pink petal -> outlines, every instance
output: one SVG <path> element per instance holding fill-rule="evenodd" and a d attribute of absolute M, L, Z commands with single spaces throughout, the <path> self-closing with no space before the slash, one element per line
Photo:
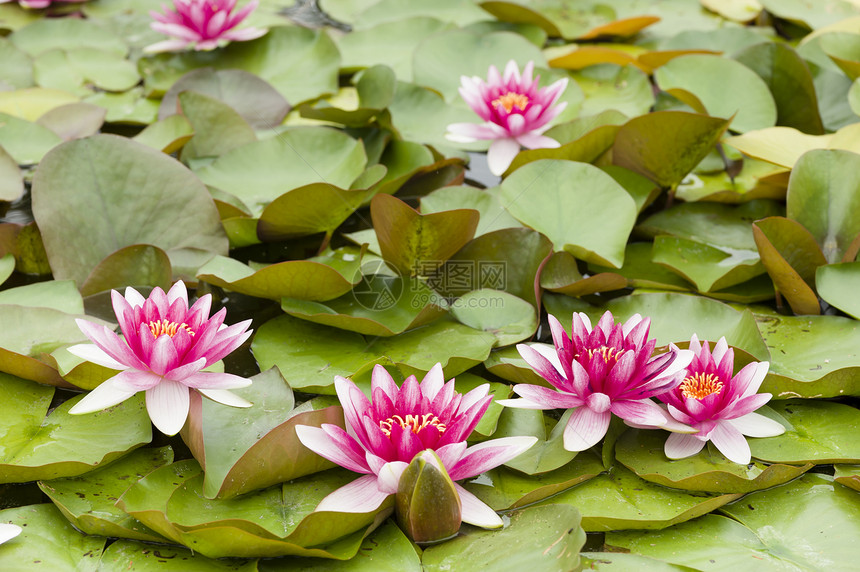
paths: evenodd
<path fill-rule="evenodd" d="M 780 435 L 785 432 L 785 428 L 782 424 L 763 415 L 752 412 L 727 422 L 744 435 L 752 437 L 768 437 Z"/>
<path fill-rule="evenodd" d="M 173 381 L 179 381 L 185 386 L 197 389 L 218 390 L 223 390 L 247 387 L 252 384 L 252 380 L 231 374 L 215 372 L 199 372 L 183 379 Z"/>
<path fill-rule="evenodd" d="M 264 28 L 248 27 L 243 29 L 230 30 L 221 34 L 220 38 L 225 40 L 238 41 L 249 41 L 261 37 L 269 31 Z"/>
<path fill-rule="evenodd" d="M 206 358 L 200 358 L 199 360 L 181 365 L 165 373 L 165 377 L 166 377 L 175 381 L 181 381 L 190 387 L 195 387 L 194 382 L 184 381 L 198 372 L 206 366 Z"/>
<path fill-rule="evenodd" d="M 400 391 L 393 379 L 386 369 L 381 364 L 376 364 L 372 370 L 371 383 L 372 390 L 373 389 L 379 388 L 383 390 L 392 402 L 396 402 L 398 396 Z"/>
<path fill-rule="evenodd" d="M 420 385 L 421 391 L 426 398 L 432 402 L 445 383 L 443 371 L 441 364 L 437 362 L 424 377 Z"/>
<path fill-rule="evenodd" d="M 170 289 L 167 294 L 168 303 L 171 304 L 178 300 L 184 300 L 186 310 L 188 306 L 188 296 L 187 289 L 183 281 L 179 280 Z"/>
<path fill-rule="evenodd" d="M 518 436 L 495 439 L 483 442 L 468 448 L 462 458 L 452 467 L 447 467 L 452 480 L 458 480 L 473 477 L 498 466 L 516 457 L 534 445 L 538 439 L 531 436 Z"/>
<path fill-rule="evenodd" d="M 304 446 L 330 461 L 355 472 L 362 473 L 371 473 L 365 457 L 365 450 L 340 427 L 324 423 L 321 428 L 301 425 L 295 426 L 296 434 Z"/>
<path fill-rule="evenodd" d="M 390 495 L 378 489 L 376 475 L 365 475 L 334 491 L 324 498 L 316 508 L 314 512 L 333 512 L 368 513 L 377 509 Z"/>
<path fill-rule="evenodd" d="M 611 412 L 596 413 L 584 406 L 574 410 L 569 419 L 563 433 L 564 448 L 569 451 L 583 451 L 595 445 L 607 432 L 611 416 Z"/>
<path fill-rule="evenodd" d="M 385 463 L 377 473 L 377 486 L 380 491 L 389 494 L 395 494 L 398 490 L 401 477 L 404 471 L 407 467 L 408 463 L 401 461 L 395 461 L 393 462 Z"/>
<path fill-rule="evenodd" d="M 175 381 L 164 379 L 161 383 L 146 391 L 146 400 L 147 410 L 154 425 L 165 435 L 174 435 L 180 431 L 184 425 L 188 415 L 190 401 L 188 388 Z"/>
<path fill-rule="evenodd" d="M 227 390 L 219 389 L 201 389 L 203 388 L 195 390 L 208 398 L 219 403 L 233 407 L 245 408 L 250 407 L 254 404 L 238 396 Z"/>
<path fill-rule="evenodd" d="M 82 319 L 75 319 L 76 323 L 85 335 L 116 362 L 135 369 L 148 369 L 148 366 L 135 355 L 126 343 L 122 340 L 113 332 L 104 326 L 100 326 Z"/>
<path fill-rule="evenodd" d="M 642 425 L 657 427 L 663 426 L 666 422 L 666 418 L 661 408 L 657 404 L 647 399 L 645 400 L 617 400 L 613 401 L 610 407 L 610 411 L 622 419 Z"/>
<path fill-rule="evenodd" d="M 94 344 L 78 344 L 66 348 L 69 353 L 93 363 L 112 369 L 119 370 L 124 370 L 128 367 L 114 359 Z"/>
<path fill-rule="evenodd" d="M 346 424 L 350 426 L 361 434 L 364 434 L 361 430 L 363 426 L 361 418 L 371 406 L 370 402 L 354 383 L 340 376 L 335 376 L 335 387 L 338 398 L 344 410 Z"/>
<path fill-rule="evenodd" d="M 142 307 L 145 301 L 145 299 L 138 291 L 131 287 L 127 287 L 125 291 L 124 296 L 128 304 L 133 308 L 138 307 Z"/>
<path fill-rule="evenodd" d="M 519 143 L 513 138 L 496 139 L 490 146 L 487 155 L 488 164 L 491 173 L 497 176 L 501 176 L 510 166 L 514 158 L 518 153 L 520 149 Z"/>
<path fill-rule="evenodd" d="M 547 136 L 541 135 L 534 132 L 528 132 L 516 137 L 517 142 L 522 146 L 528 149 L 557 148 L 561 146 L 559 142 Z"/>
<path fill-rule="evenodd" d="M 565 409 L 582 406 L 585 401 L 580 397 L 572 394 L 555 391 L 545 387 L 527 384 L 516 384 L 513 389 L 515 393 L 528 400 L 533 403 L 540 404 L 542 409 Z"/>
<path fill-rule="evenodd" d="M 693 435 L 675 433 L 671 433 L 668 438 L 664 446 L 664 451 L 667 457 L 671 459 L 682 459 L 697 454 L 704 446 L 706 441 L 698 439 Z"/>
<path fill-rule="evenodd" d="M 160 335 L 155 341 L 149 363 L 149 368 L 155 373 L 161 376 L 178 365 L 178 356 L 174 346 L 170 337 L 166 335 Z"/>
<path fill-rule="evenodd" d="M 454 483 L 460 499 L 461 505 L 461 521 L 484 528 L 502 528 L 503 522 L 499 516 L 487 505 L 480 500 L 474 495 L 458 484 Z"/>
<path fill-rule="evenodd" d="M 732 380 L 733 391 L 737 394 L 745 397 L 756 393 L 760 387 L 766 376 L 769 368 L 769 362 L 756 362 L 745 365 Z"/>
<path fill-rule="evenodd" d="M 443 446 L 436 449 L 436 453 L 439 457 L 447 471 L 448 471 L 458 463 L 465 453 L 467 449 L 467 443 L 464 441 L 455 443 L 451 443 Z"/>
<path fill-rule="evenodd" d="M 745 438 L 738 429 L 727 422 L 718 422 L 716 426 L 710 434 L 710 440 L 724 456 L 733 462 L 746 465 L 749 464 L 751 457 L 750 448 Z"/>
<path fill-rule="evenodd" d="M 117 389 L 129 392 L 145 391 L 159 384 L 163 378 L 149 371 L 145 371 L 129 369 L 119 373 L 110 380 Z"/>
<path fill-rule="evenodd" d="M 524 344 L 517 344 L 517 350 L 526 362 L 542 377 L 552 385 L 558 389 L 570 390 L 571 386 L 562 374 L 561 364 L 557 355 L 554 349 L 546 348 L 547 353 L 551 353 L 558 365 L 554 364 L 543 352 L 538 350 L 538 343 L 532 346 Z"/>

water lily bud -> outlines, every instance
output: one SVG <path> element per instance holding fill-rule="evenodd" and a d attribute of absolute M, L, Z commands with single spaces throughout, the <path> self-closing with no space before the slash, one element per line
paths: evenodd
<path fill-rule="evenodd" d="M 398 523 L 410 538 L 419 543 L 439 541 L 454 535 L 458 532 L 461 522 L 461 503 L 453 482 L 446 471 L 442 462 L 433 450 L 428 449 L 417 454 L 402 474 L 396 496 L 396 512 Z"/>

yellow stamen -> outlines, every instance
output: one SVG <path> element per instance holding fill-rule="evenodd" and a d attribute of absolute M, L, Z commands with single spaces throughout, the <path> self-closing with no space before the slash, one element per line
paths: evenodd
<path fill-rule="evenodd" d="M 600 348 L 594 349 L 587 349 L 588 354 L 591 359 L 596 354 L 600 355 L 607 364 L 611 361 L 616 362 L 626 350 L 614 348 L 613 347 L 601 346 Z"/>
<path fill-rule="evenodd" d="M 492 101 L 492 105 L 496 106 L 500 105 L 504 107 L 509 114 L 515 106 L 524 111 L 529 102 L 529 98 L 523 94 L 513 92 L 509 92 Z"/>
<path fill-rule="evenodd" d="M 154 337 L 157 338 L 161 335 L 167 335 L 172 338 L 181 329 L 185 330 L 192 338 L 195 334 L 188 325 L 184 322 L 180 324 L 164 319 L 158 321 L 151 321 L 149 324 L 150 329 Z"/>
<path fill-rule="evenodd" d="M 379 422 L 380 428 L 386 436 L 390 436 L 392 427 L 395 423 L 400 425 L 404 429 L 409 429 L 416 434 L 426 427 L 431 426 L 436 428 L 440 434 L 445 432 L 446 428 L 445 424 L 441 422 L 437 416 L 431 413 L 427 413 L 423 415 L 406 415 L 405 418 L 398 415 L 394 415 L 386 419 Z"/>
<path fill-rule="evenodd" d="M 680 388 L 682 395 L 687 398 L 702 399 L 710 395 L 719 393 L 723 389 L 723 384 L 715 374 L 708 374 L 698 373 L 688 377 L 681 383 Z"/>

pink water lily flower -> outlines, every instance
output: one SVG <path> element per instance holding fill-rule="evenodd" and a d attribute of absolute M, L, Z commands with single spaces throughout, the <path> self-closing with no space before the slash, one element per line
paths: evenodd
<path fill-rule="evenodd" d="M 573 313 L 572 335 L 568 336 L 557 319 L 550 314 L 549 321 L 555 348 L 546 344 L 517 345 L 520 354 L 554 389 L 528 384 L 516 384 L 513 390 L 524 399 L 499 401 L 505 406 L 536 409 L 574 409 L 563 432 L 564 448 L 570 451 L 582 451 L 596 444 L 607 432 L 612 414 L 634 424 L 652 427 L 664 426 L 667 421 L 660 407 L 649 398 L 673 388 L 680 383 L 692 358 L 692 351 L 673 348 L 670 352 L 651 357 L 657 342 L 648 339 L 650 320 L 635 314 L 622 325 L 616 323 L 608 310 L 593 329 L 587 314 Z"/>
<path fill-rule="evenodd" d="M 786 430 L 780 423 L 753 412 L 771 399 L 771 393 L 756 393 L 768 372 L 769 362 L 756 362 L 748 364 L 733 377 L 733 351 L 728 345 L 724 337 L 719 340 L 711 353 L 707 340 L 702 344 L 694 334 L 690 342 L 690 347 L 695 356 L 687 368 L 683 381 L 676 388 L 658 397 L 666 403 L 669 418 L 688 425 L 699 432 L 692 434 L 671 433 L 665 444 L 665 454 L 672 459 L 686 458 L 699 452 L 709 440 L 731 461 L 742 464 L 749 464 L 751 457 L 750 448 L 744 436 L 759 437 L 777 436 Z"/>
<path fill-rule="evenodd" d="M 471 478 L 510 460 L 533 445 L 537 439 L 529 436 L 494 439 L 468 447 L 466 441 L 493 399 L 488 395 L 489 384 L 482 385 L 463 395 L 455 391 L 453 379 L 445 383 L 441 364 L 436 364 L 419 383 L 414 376 L 409 376 L 399 389 L 382 365 L 376 365 L 372 373 L 372 401 L 352 382 L 340 376 L 335 378 L 335 387 L 344 412 L 346 430 L 329 423 L 320 427 L 296 426 L 296 432 L 303 444 L 323 457 L 350 470 L 365 475 L 331 493 L 316 507 L 316 511 L 369 512 L 379 507 L 386 498 L 397 492 L 401 474 L 416 455 L 428 449 L 435 451 L 453 481 Z M 454 483 L 461 502 L 462 521 L 487 528 L 501 527 L 503 523 L 493 510 L 461 486 Z"/>
<path fill-rule="evenodd" d="M 80 3 L 87 0 L 18 0 L 19 6 L 30 9 L 39 9 L 48 7 L 52 4 L 75 3 Z M 15 1 L 13 0 L 0 0 L 0 4 Z"/>
<path fill-rule="evenodd" d="M 542 134 L 549 128 L 548 123 L 562 112 L 567 106 L 566 102 L 555 104 L 567 86 L 568 81 L 565 77 L 544 88 L 538 88 L 539 76 L 532 78 L 534 63 L 529 61 L 521 75 L 516 62 L 512 59 L 506 66 L 502 76 L 495 66 L 490 66 L 487 83 L 477 76 L 470 77 L 462 76 L 459 91 L 464 100 L 486 123 L 481 124 L 465 123 L 448 124 L 446 137 L 450 140 L 460 142 L 474 142 L 478 140 L 492 140 L 487 156 L 490 171 L 496 175 L 501 175 L 507 170 L 521 146 L 530 149 L 560 147 L 559 142 Z"/>
<path fill-rule="evenodd" d="M 19 526 L 14 524 L 0 523 L 0 544 L 2 544 L 13 538 L 17 536 L 22 532 L 22 528 Z"/>
<path fill-rule="evenodd" d="M 183 50 L 192 47 L 196 50 L 211 50 L 230 41 L 247 41 L 263 36 L 267 30 L 251 27 L 235 29 L 258 5 L 258 0 L 252 0 L 237 12 L 233 13 L 237 0 L 173 0 L 174 10 L 170 10 L 166 5 L 162 6 L 163 14 L 155 11 L 149 13 L 157 21 L 152 23 L 150 28 L 173 38 L 148 46 L 143 50 L 147 53 Z"/>
<path fill-rule="evenodd" d="M 224 308 L 209 318 L 211 295 L 202 296 L 189 309 L 187 291 L 183 281 L 178 281 L 167 294 L 160 288 L 155 288 L 147 300 L 133 288 L 127 288 L 124 296 L 115 291 L 111 291 L 113 307 L 122 332 L 122 338 L 108 328 L 79 318 L 76 323 L 93 344 L 81 344 L 67 348 L 73 354 L 108 368 L 122 370 L 89 393 L 70 410 L 71 414 L 92 413 L 120 403 L 140 391 L 145 391 L 147 410 L 152 421 L 159 430 L 168 435 L 174 435 L 183 427 L 189 411 L 189 390 L 193 389 L 214 400 L 231 406 L 248 407 L 250 403 L 226 390 L 251 385 L 250 380 L 232 374 L 200 371 L 220 360 L 244 343 L 252 333 L 248 329 L 251 319 L 227 327 L 223 325 L 226 312 Z"/>

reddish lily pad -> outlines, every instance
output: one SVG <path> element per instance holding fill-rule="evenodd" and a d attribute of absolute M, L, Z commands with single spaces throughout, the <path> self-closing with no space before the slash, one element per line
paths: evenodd
<path fill-rule="evenodd" d="M 664 456 L 664 443 L 670 433 L 664 431 L 628 429 L 616 442 L 615 455 L 617 460 L 645 480 L 669 487 L 693 491 L 701 491 L 717 493 L 745 493 L 761 490 L 787 482 L 799 476 L 814 466 L 810 463 L 800 466 L 777 464 L 768 465 L 755 461 L 746 466 L 731 462 L 709 445 L 694 456 L 678 460 L 670 460 Z M 758 439 L 748 438 L 752 443 Z"/>
<path fill-rule="evenodd" d="M 201 267 L 198 272 L 198 278 L 206 282 L 248 295 L 277 300 L 285 297 L 310 300 L 330 300 L 349 292 L 360 280 L 359 266 L 361 262 L 362 254 L 360 250 L 352 247 L 346 247 L 311 259 L 287 261 L 265 266 L 256 270 L 234 259 L 225 257 L 216 257 Z"/>
<path fill-rule="evenodd" d="M 38 482 L 40 489 L 48 496 L 75 527 L 87 534 L 159 542 L 164 542 L 164 538 L 116 507 L 115 502 L 129 486 L 150 472 L 173 461 L 173 451 L 169 446 L 158 449 L 140 449 L 107 466 L 98 468 L 80 476 Z"/>
<path fill-rule="evenodd" d="M 59 106 L 40 116 L 37 122 L 53 131 L 65 141 L 90 136 L 98 132 L 105 120 L 106 110 L 92 104 L 81 102 Z"/>
<path fill-rule="evenodd" d="M 118 250 L 107 257 L 95 267 L 87 278 L 80 286 L 82 296 L 87 296 L 112 289 L 122 289 L 128 286 L 157 286 L 167 290 L 171 286 L 173 273 L 168 255 L 162 250 L 157 247 L 149 245 L 132 245 Z"/>
<path fill-rule="evenodd" d="M 183 91 L 176 96 L 181 114 L 186 117 L 194 133 L 190 141 L 183 147 L 182 158 L 184 162 L 201 157 L 217 157 L 239 146 L 257 141 L 254 131 L 239 113 L 227 104 L 213 97 L 193 91 Z"/>
<path fill-rule="evenodd" d="M 333 465 L 301 445 L 295 434 L 296 424 L 318 426 L 322 423 L 342 425 L 343 413 L 340 407 L 327 407 L 319 400 L 311 400 L 296 408 L 292 391 L 276 368 L 252 377 L 253 385 L 232 391 L 253 403 L 251 408 L 227 407 L 193 393 L 188 422 L 182 432 L 183 438 L 206 471 L 202 490 L 207 498 L 229 498 L 329 468 Z"/>

